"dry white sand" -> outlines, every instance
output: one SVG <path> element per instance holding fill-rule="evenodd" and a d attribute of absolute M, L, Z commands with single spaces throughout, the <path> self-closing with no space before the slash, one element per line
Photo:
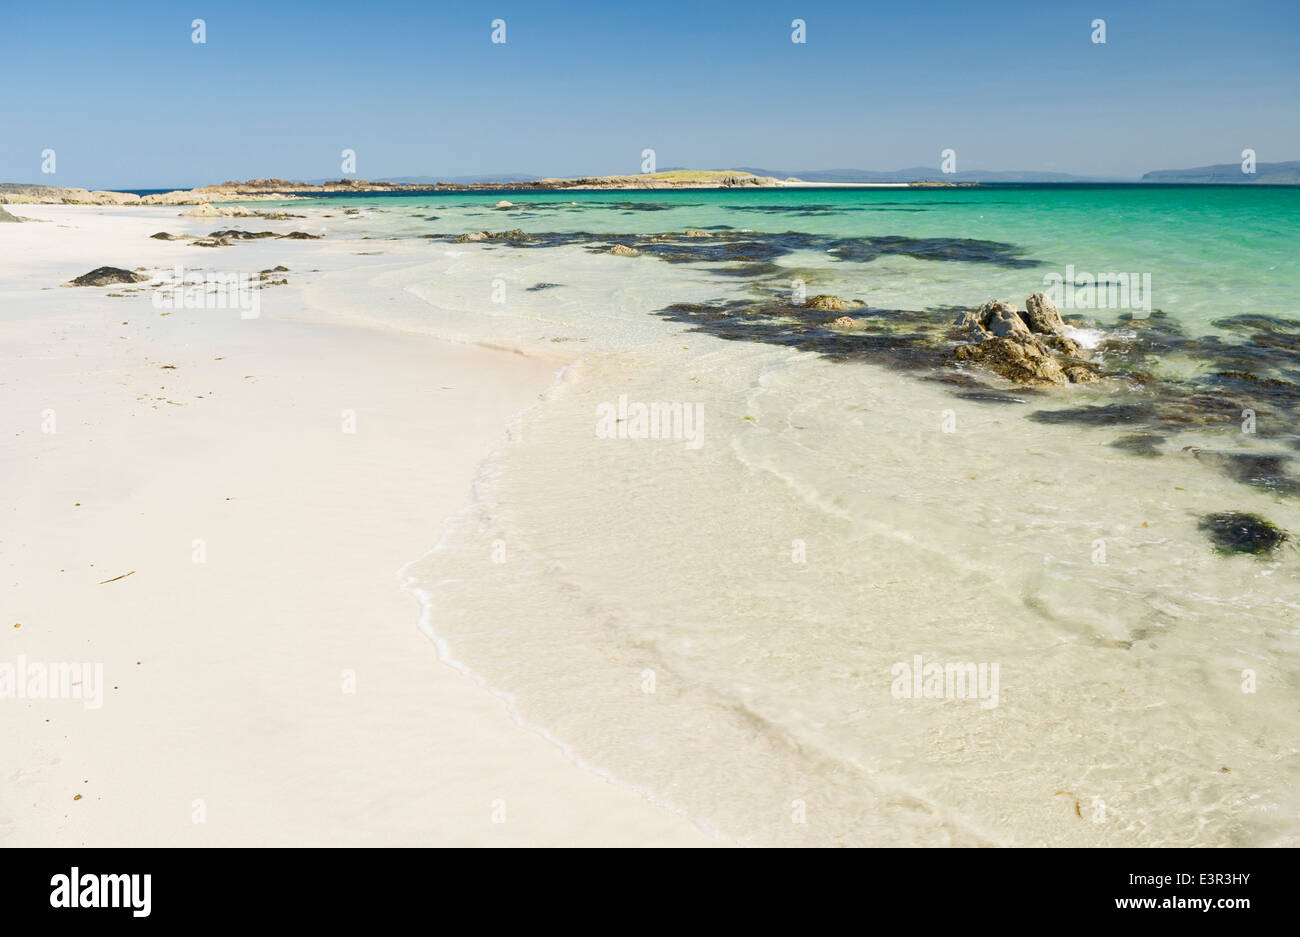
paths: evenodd
<path fill-rule="evenodd" d="M 506 422 L 550 383 L 557 363 L 360 325 L 365 308 L 321 309 L 331 276 L 365 262 L 363 241 L 252 242 L 213 251 L 148 238 L 156 230 L 204 232 L 227 223 L 177 218 L 177 210 L 16 205 L 12 212 L 46 222 L 0 225 L 0 479 L 5 495 L 0 537 L 3 612 L 1 662 L 86 662 L 103 664 L 103 707 L 66 699 L 0 699 L 0 842 L 7 846 L 238 845 L 705 845 L 718 843 L 681 817 L 574 765 L 550 742 L 513 722 L 503 701 L 436 659 L 435 647 L 416 628 L 419 607 L 395 573 L 435 542 L 443 519 L 465 502 L 477 464 L 499 440 Z M 181 310 L 162 316 L 147 290 L 110 298 L 120 288 L 58 288 L 58 284 L 100 265 L 155 268 L 180 261 L 251 269 L 287 263 L 291 285 L 265 290 L 260 318 L 244 321 L 232 310 Z M 244 227 L 289 231 L 305 222 L 250 222 Z M 344 411 L 355 412 L 356 432 L 344 433 Z M 401 301 L 376 290 L 368 302 Z"/>

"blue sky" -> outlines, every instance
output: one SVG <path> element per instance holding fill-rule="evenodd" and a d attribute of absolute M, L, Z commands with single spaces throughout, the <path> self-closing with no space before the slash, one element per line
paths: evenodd
<path fill-rule="evenodd" d="M 888 169 L 938 164 L 942 148 L 956 149 L 959 169 L 1028 169 L 1135 178 L 1146 170 L 1238 161 L 1242 148 L 1253 147 L 1262 163 L 1300 158 L 1300 1 L 1240 3 L 1037 0 L 1030 2 L 766 2 L 623 3 L 247 2 L 0 2 L 3 57 L 0 180 L 120 188 L 188 186 L 249 177 L 338 178 L 343 148 L 356 150 L 358 177 L 639 172 L 641 149 L 654 147 L 659 166 Z M 506 44 L 491 44 L 491 20 L 506 19 Z M 794 18 L 807 21 L 807 44 L 789 41 Z M 41 151 L 55 149 L 57 173 L 41 174 Z M 1106 19 L 1107 44 L 1093 44 L 1090 23 Z M 191 42 L 192 19 L 206 20 L 206 44 Z"/>

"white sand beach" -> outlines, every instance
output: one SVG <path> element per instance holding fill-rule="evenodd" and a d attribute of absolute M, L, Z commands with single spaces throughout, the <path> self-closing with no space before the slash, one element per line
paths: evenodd
<path fill-rule="evenodd" d="M 0 478 L 6 494 L 0 544 L 4 585 L 3 662 L 102 662 L 102 707 L 74 699 L 0 699 L 0 733 L 7 742 L 0 782 L 0 844 L 7 846 L 281 845 L 725 845 L 677 814 L 574 764 L 557 745 L 514 721 L 504 700 L 438 659 L 435 645 L 416 629 L 420 606 L 403 588 L 397 571 L 429 549 L 444 519 L 467 501 L 477 464 L 501 441 L 507 422 L 551 384 L 564 358 L 529 357 L 365 324 L 368 310 L 402 302 L 400 291 L 368 281 L 367 266 L 385 263 L 360 240 L 255 241 L 216 252 L 148 237 L 156 231 L 208 233 L 214 221 L 177 217 L 177 209 L 10 205 L 31 223 L 0 225 L 0 392 L 4 400 Z M 102 265 L 158 270 L 180 262 L 257 270 L 285 264 L 289 283 L 260 291 L 260 316 L 243 320 L 237 310 L 158 310 L 147 286 L 63 288 L 59 284 Z M 249 229 L 314 230 L 303 221 L 254 222 Z M 363 292 L 317 288 L 328 279 L 368 285 Z"/>

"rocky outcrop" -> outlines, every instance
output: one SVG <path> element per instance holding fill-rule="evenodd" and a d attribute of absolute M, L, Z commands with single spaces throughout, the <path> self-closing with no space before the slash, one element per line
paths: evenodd
<path fill-rule="evenodd" d="M 89 194 L 89 199 L 93 204 L 112 205 L 134 205 L 139 204 L 143 201 L 140 196 L 131 193 L 97 190 L 92 190 Z"/>
<path fill-rule="evenodd" d="M 212 202 L 290 200 L 302 197 L 292 193 L 273 190 L 260 190 L 246 191 L 241 189 L 239 183 L 227 183 L 222 185 L 201 187 L 191 190 L 178 190 L 144 196 L 140 204 L 182 205 Z"/>
<path fill-rule="evenodd" d="M 690 238 L 708 238 L 713 236 L 710 232 L 699 229 L 688 229 L 683 233 L 683 237 Z"/>
<path fill-rule="evenodd" d="M 1052 300 L 1041 292 L 1037 292 L 1026 299 L 1026 310 L 1020 314 L 1031 331 L 1042 334 L 1059 334 L 1065 329 L 1065 324 Z"/>
<path fill-rule="evenodd" d="M 0 203 L 25 204 L 99 204 L 128 205 L 139 204 L 141 200 L 139 196 L 128 193 L 87 190 L 83 188 L 3 183 L 0 187 Z"/>
<path fill-rule="evenodd" d="M 123 283 L 135 283 L 147 280 L 145 276 L 120 268 L 105 266 L 91 271 L 72 280 L 66 285 L 75 286 L 105 286 Z"/>
<path fill-rule="evenodd" d="M 0 208 L 0 223 L 18 223 L 25 220 L 8 212 L 1 207 Z"/>
<path fill-rule="evenodd" d="M 609 253 L 620 256 L 638 256 L 641 252 L 635 248 L 630 247 L 622 244 L 615 244 L 610 248 Z"/>
<path fill-rule="evenodd" d="M 954 321 L 954 336 L 960 341 L 951 354 L 955 360 L 977 364 L 1017 383 L 1056 385 L 1091 382 L 1098 380 L 1098 369 L 1076 341 L 1061 333 L 1066 326 L 1051 300 L 1041 292 L 1027 298 L 1025 311 L 1020 311 L 1011 303 L 991 300 L 976 310 L 964 312 Z"/>

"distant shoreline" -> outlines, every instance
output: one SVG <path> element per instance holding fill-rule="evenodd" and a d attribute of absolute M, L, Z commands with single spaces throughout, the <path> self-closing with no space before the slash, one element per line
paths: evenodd
<path fill-rule="evenodd" d="M 233 181 L 185 190 L 158 191 L 143 195 L 132 192 L 8 183 L 0 183 L 0 204 L 189 205 L 218 202 L 288 200 L 305 197 L 358 193 L 416 194 L 442 192 L 621 191 L 707 190 L 769 188 L 853 188 L 970 187 L 978 184 L 966 182 L 852 182 L 828 184 L 792 178 L 780 179 L 733 171 L 673 171 L 652 174 L 540 179 L 535 181 L 456 183 L 396 183 L 349 179 L 317 184 L 278 179 L 255 179 L 242 182 Z"/>
<path fill-rule="evenodd" d="M 635 191 L 700 191 L 774 189 L 901 189 L 1017 187 L 1108 188 L 1115 187 L 1294 188 L 1296 183 L 1281 182 L 1167 181 L 1055 181 L 1033 182 L 991 181 L 987 182 L 918 180 L 903 182 L 810 181 L 793 177 L 781 179 L 739 171 L 680 170 L 651 174 L 556 178 L 522 181 L 457 183 L 451 182 L 423 183 L 345 179 L 317 184 L 273 178 L 232 181 L 186 189 L 93 190 L 22 183 L 0 183 L 0 204 L 149 205 L 190 205 L 252 201 L 284 201 L 315 197 L 373 194 L 410 195 L 449 193 L 489 194 L 495 193 Z"/>

